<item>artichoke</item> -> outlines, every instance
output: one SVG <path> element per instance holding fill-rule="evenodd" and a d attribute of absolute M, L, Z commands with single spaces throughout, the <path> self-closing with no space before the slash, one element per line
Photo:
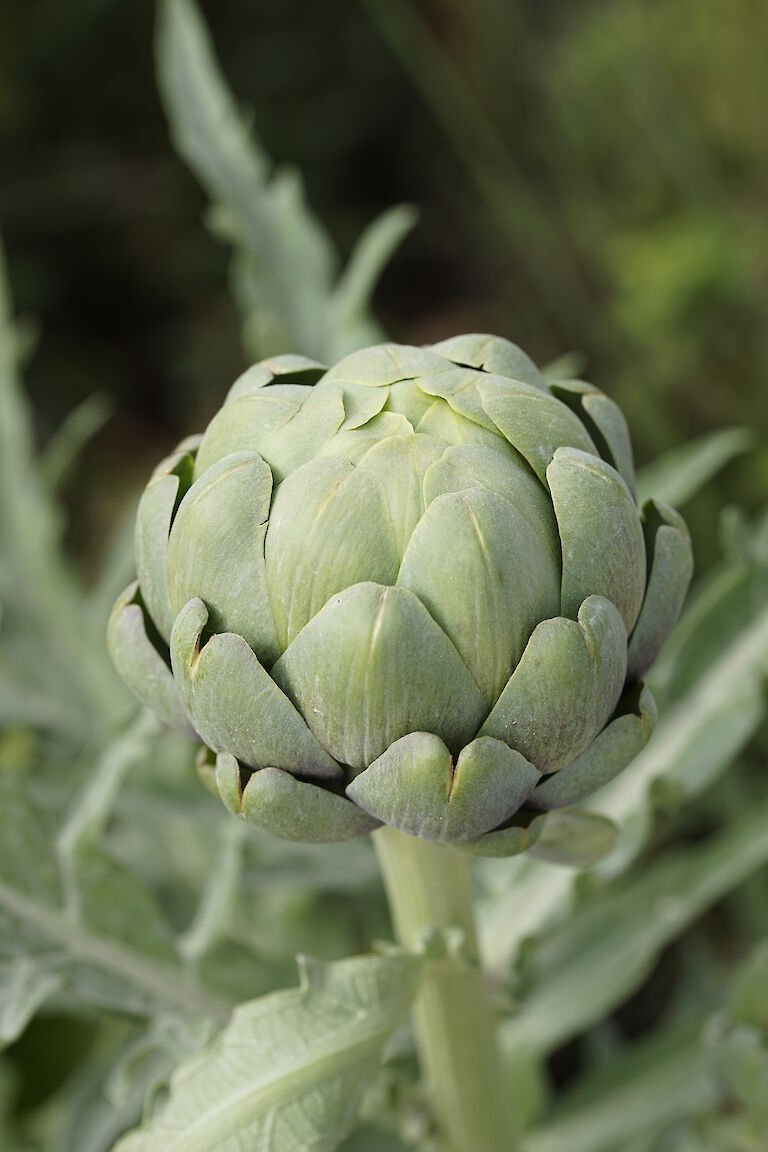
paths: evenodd
<path fill-rule="evenodd" d="M 111 655 L 125 682 L 146 705 L 205 744 L 197 762 L 204 781 L 243 818 L 283 838 L 321 842 L 362 835 L 383 824 L 480 855 L 510 855 L 534 844 L 549 824 L 552 851 L 570 835 L 566 807 L 580 801 L 623 769 L 646 743 L 655 719 L 654 701 L 642 681 L 678 615 L 692 572 L 690 540 L 682 517 L 659 500 L 636 506 L 631 445 L 622 411 L 598 389 L 577 381 L 549 383 L 521 349 L 503 338 L 466 334 L 426 348 L 384 344 L 351 354 L 329 370 L 300 356 L 280 356 L 253 366 L 238 379 L 203 435 L 185 440 L 154 472 L 138 506 L 135 540 L 137 579 L 118 600 L 108 625 Z"/>

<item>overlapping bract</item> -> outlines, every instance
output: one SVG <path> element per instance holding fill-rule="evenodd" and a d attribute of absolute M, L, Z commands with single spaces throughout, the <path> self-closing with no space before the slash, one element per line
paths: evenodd
<path fill-rule="evenodd" d="M 510 854 L 538 842 L 563 860 L 589 817 L 559 810 L 579 801 L 623 769 L 647 741 L 654 719 L 653 701 L 641 681 L 677 617 L 691 574 L 690 541 L 681 517 L 659 502 L 636 507 L 631 446 L 622 413 L 601 391 L 575 381 L 549 385 L 522 350 L 500 338 L 469 334 L 426 349 L 386 344 L 353 354 L 329 370 L 299 357 L 282 357 L 254 366 L 237 381 L 203 436 L 186 441 L 156 469 L 141 500 L 136 527 L 137 582 L 120 598 L 110 621 L 109 640 L 115 663 L 131 689 L 170 723 L 197 733 L 206 747 L 199 759 L 201 775 L 236 813 L 280 836 L 321 842 L 362 834 L 383 823 L 478 854 Z M 607 840 L 593 816 L 592 840 Z"/>

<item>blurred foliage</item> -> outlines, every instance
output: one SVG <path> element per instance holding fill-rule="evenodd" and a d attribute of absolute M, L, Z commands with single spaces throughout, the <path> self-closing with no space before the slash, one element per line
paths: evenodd
<path fill-rule="evenodd" d="M 384 333 L 368 314 L 370 299 L 379 276 L 403 236 L 413 225 L 413 213 L 403 207 L 389 210 L 367 228 L 342 274 L 337 272 L 332 240 L 306 206 L 301 178 L 295 170 L 270 171 L 271 163 L 219 75 L 205 29 L 194 8 L 178 2 L 162 6 L 157 38 L 158 79 L 176 146 L 212 198 L 211 229 L 234 245 L 231 285 L 243 316 L 243 339 L 252 360 L 295 350 L 329 365 L 355 349 L 380 341 Z"/>
<path fill-rule="evenodd" d="M 303 174 L 308 201 L 344 256 L 374 217 L 394 203 L 416 204 L 422 220 L 387 275 L 378 297 L 386 328 L 413 342 L 478 327 L 511 336 L 543 363 L 571 347 L 584 353 L 589 376 L 617 398 L 629 415 L 642 458 L 743 416 L 766 430 L 764 387 L 768 359 L 762 303 L 766 289 L 768 151 L 760 112 L 768 95 L 762 57 L 768 26 L 765 8 L 747 1 L 692 0 L 591 2 L 480 0 L 470 8 L 448 0 L 308 4 L 303 0 L 266 0 L 257 11 L 240 0 L 204 4 L 221 58 L 269 156 Z M 6 0 L 0 13 L 0 114 L 4 159 L 0 207 L 20 309 L 38 315 L 47 337 L 29 373 L 43 435 L 95 389 L 117 398 L 120 415 L 95 447 L 76 496 L 101 469 L 143 474 L 158 450 L 203 423 L 242 364 L 234 313 L 224 294 L 224 255 L 200 230 L 201 195 L 172 156 L 151 70 L 152 1 Z M 754 508 L 755 480 L 765 486 L 765 452 L 733 474 L 720 491 Z M 102 518 L 110 495 L 90 495 Z M 699 515 L 702 523 L 713 515 L 714 495 Z M 714 553 L 700 540 L 704 560 Z"/>
<path fill-rule="evenodd" d="M 19 320 L 0 285 L 0 1036 L 0 1152 L 106 1152 L 187 1057 L 212 1040 L 234 1004 L 295 984 L 295 953 L 307 950 L 331 963 L 390 933 L 370 845 L 292 846 L 246 832 L 197 785 L 191 744 L 137 714 L 110 670 L 102 637 L 106 611 L 131 572 L 129 525 L 135 491 L 151 465 L 181 434 L 201 428 L 249 357 L 287 349 L 331 358 L 379 331 L 367 304 L 378 274 L 413 221 L 412 203 L 419 219 L 376 290 L 376 313 L 396 339 L 419 342 L 474 328 L 511 336 L 544 363 L 564 354 L 627 410 L 645 470 L 640 485 L 686 504 L 700 571 L 685 614 L 654 675 L 662 719 L 648 750 L 595 804 L 621 825 L 618 847 L 602 866 L 584 875 L 523 859 L 478 866 L 482 947 L 504 1020 L 501 1035 L 529 1152 L 738 1152 L 766 1147 L 766 951 L 755 943 L 768 937 L 765 680 L 768 669 L 768 404 L 764 402 L 768 361 L 768 141 L 764 129 L 768 8 L 745 0 L 587 0 L 476 0 L 382 0 L 203 4 L 233 97 L 189 5 L 169 0 L 157 44 L 162 104 L 152 70 L 152 0 L 5 0 L 0 9 L 0 210 Z M 366 1126 L 343 1146 L 351 1152 L 435 1147 L 407 1029 L 397 1034 L 362 1106 Z M 163 107 L 175 142 L 212 204 L 171 151 Z"/>

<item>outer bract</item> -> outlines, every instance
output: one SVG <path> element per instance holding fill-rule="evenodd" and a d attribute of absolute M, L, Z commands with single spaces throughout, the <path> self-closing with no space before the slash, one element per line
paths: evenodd
<path fill-rule="evenodd" d="M 300 357 L 278 357 L 253 367 L 237 381 L 203 436 L 185 443 L 154 472 L 140 504 L 136 528 L 137 580 L 117 602 L 108 628 L 112 657 L 130 689 L 171 724 L 195 732 L 209 749 L 198 758 L 202 777 L 233 811 L 279 836 L 313 842 L 365 834 L 381 823 L 477 854 L 504 855 L 530 848 L 551 858 L 583 862 L 610 844 L 610 826 L 585 812 L 551 812 L 575 804 L 620 772 L 646 743 L 655 718 L 652 698 L 641 682 L 679 613 L 692 570 L 689 536 L 679 514 L 657 502 L 637 508 L 630 441 L 621 410 L 597 389 L 574 381 L 550 385 L 518 346 L 494 337 L 468 334 L 427 349 L 385 344 L 352 354 L 328 371 Z"/>

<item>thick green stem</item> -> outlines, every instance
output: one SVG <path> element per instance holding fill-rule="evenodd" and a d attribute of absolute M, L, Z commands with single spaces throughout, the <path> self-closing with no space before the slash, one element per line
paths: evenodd
<path fill-rule="evenodd" d="M 495 1034 L 495 1023 L 478 960 L 469 870 L 465 856 L 439 845 L 384 827 L 373 834 L 398 940 L 407 948 L 417 948 L 428 929 L 461 929 L 465 944 L 458 955 L 449 954 L 427 964 L 414 1014 L 417 1044 L 422 1068 L 438 1124 L 451 1152 L 512 1152 L 516 1142 L 516 1125 L 509 1088 L 505 1085 Z"/>

